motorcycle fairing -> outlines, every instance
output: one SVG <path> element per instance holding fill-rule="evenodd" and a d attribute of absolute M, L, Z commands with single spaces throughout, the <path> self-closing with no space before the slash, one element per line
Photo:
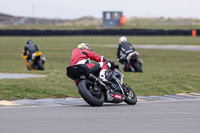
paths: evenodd
<path fill-rule="evenodd" d="M 43 53 L 39 51 L 37 52 L 32 54 L 31 60 L 33 61 L 37 58 L 35 57 L 40 57 L 42 54 Z"/>
<path fill-rule="evenodd" d="M 42 52 L 38 51 L 35 56 L 41 56 L 42 54 Z"/>
<path fill-rule="evenodd" d="M 119 103 L 123 101 L 123 95 L 117 92 L 113 92 L 111 95 L 111 97 L 112 97 L 110 101 L 105 101 L 108 102 L 115 103 Z"/>
<path fill-rule="evenodd" d="M 123 96 L 119 94 L 114 93 L 113 98 L 117 99 L 122 100 Z"/>
<path fill-rule="evenodd" d="M 34 70 L 35 71 L 37 69 L 32 68 L 31 63 L 29 61 L 28 63 L 26 59 L 28 55 L 24 55 L 24 57 L 22 53 L 22 58 L 23 58 L 25 63 L 26 63 L 27 68 L 28 66 L 28 70 Z"/>

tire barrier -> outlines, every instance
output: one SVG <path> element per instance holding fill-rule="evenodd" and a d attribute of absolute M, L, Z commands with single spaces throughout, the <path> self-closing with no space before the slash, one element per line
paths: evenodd
<path fill-rule="evenodd" d="M 196 30 L 168 30 L 154 29 L 156 30 L 150 29 L 120 29 L 122 30 L 116 29 L 104 29 L 100 30 L 0 30 L 0 36 L 101 36 L 112 36 L 125 35 L 144 36 L 194 36 L 195 33 L 195 36 L 199 36 L 200 34 L 200 29 Z"/>

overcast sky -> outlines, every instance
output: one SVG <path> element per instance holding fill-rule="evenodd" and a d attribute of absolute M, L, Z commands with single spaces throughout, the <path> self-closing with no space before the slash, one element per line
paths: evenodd
<path fill-rule="evenodd" d="M 36 17 L 45 18 L 51 18 L 72 19 L 79 18 L 85 16 L 92 16 L 98 18 L 102 18 L 102 11 L 121 11 L 129 18 L 133 16 L 140 17 L 172 17 L 195 18 L 200 18 L 200 0 L 0 0 L 0 13 L 4 13 L 16 16 Z"/>

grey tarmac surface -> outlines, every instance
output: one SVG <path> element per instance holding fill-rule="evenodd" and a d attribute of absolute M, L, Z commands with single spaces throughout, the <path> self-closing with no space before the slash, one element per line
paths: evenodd
<path fill-rule="evenodd" d="M 31 78 L 37 78 L 46 77 L 46 75 L 32 74 L 25 74 L 11 73 L 0 73 L 0 79 L 16 79 Z"/>
<path fill-rule="evenodd" d="M 194 51 L 200 51 L 200 45 L 177 45 L 179 44 L 175 45 L 153 45 L 137 44 L 132 45 L 136 48 L 152 49 L 158 49 L 173 50 L 179 50 Z M 109 47 L 116 47 L 117 49 L 118 45 L 116 44 L 94 44 L 93 46 Z"/>
<path fill-rule="evenodd" d="M 0 107 L 0 132 L 3 133 L 199 133 L 200 129 L 200 99 L 182 99 L 182 100 L 138 102 L 136 105 L 118 104 L 107 104 L 101 107 L 92 107 L 88 105 L 84 104 L 80 105 L 76 105 L 52 106 L 38 106 L 36 107 L 32 106 L 10 107 Z"/>

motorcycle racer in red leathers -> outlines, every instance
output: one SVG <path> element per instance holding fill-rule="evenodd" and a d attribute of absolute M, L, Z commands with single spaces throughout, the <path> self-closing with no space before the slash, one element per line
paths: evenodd
<path fill-rule="evenodd" d="M 110 65 L 114 65 L 114 62 L 111 61 L 102 56 L 99 55 L 95 53 L 90 49 L 90 45 L 84 42 L 80 42 L 77 48 L 73 50 L 70 62 L 70 66 L 74 65 L 83 64 L 87 64 L 85 65 L 89 68 L 90 72 L 95 73 L 99 73 L 99 78 L 106 82 L 107 81 L 106 76 L 108 69 L 112 66 Z M 91 59 L 92 60 L 96 61 L 96 63 L 91 63 Z M 79 82 L 75 81 L 76 84 Z"/>

